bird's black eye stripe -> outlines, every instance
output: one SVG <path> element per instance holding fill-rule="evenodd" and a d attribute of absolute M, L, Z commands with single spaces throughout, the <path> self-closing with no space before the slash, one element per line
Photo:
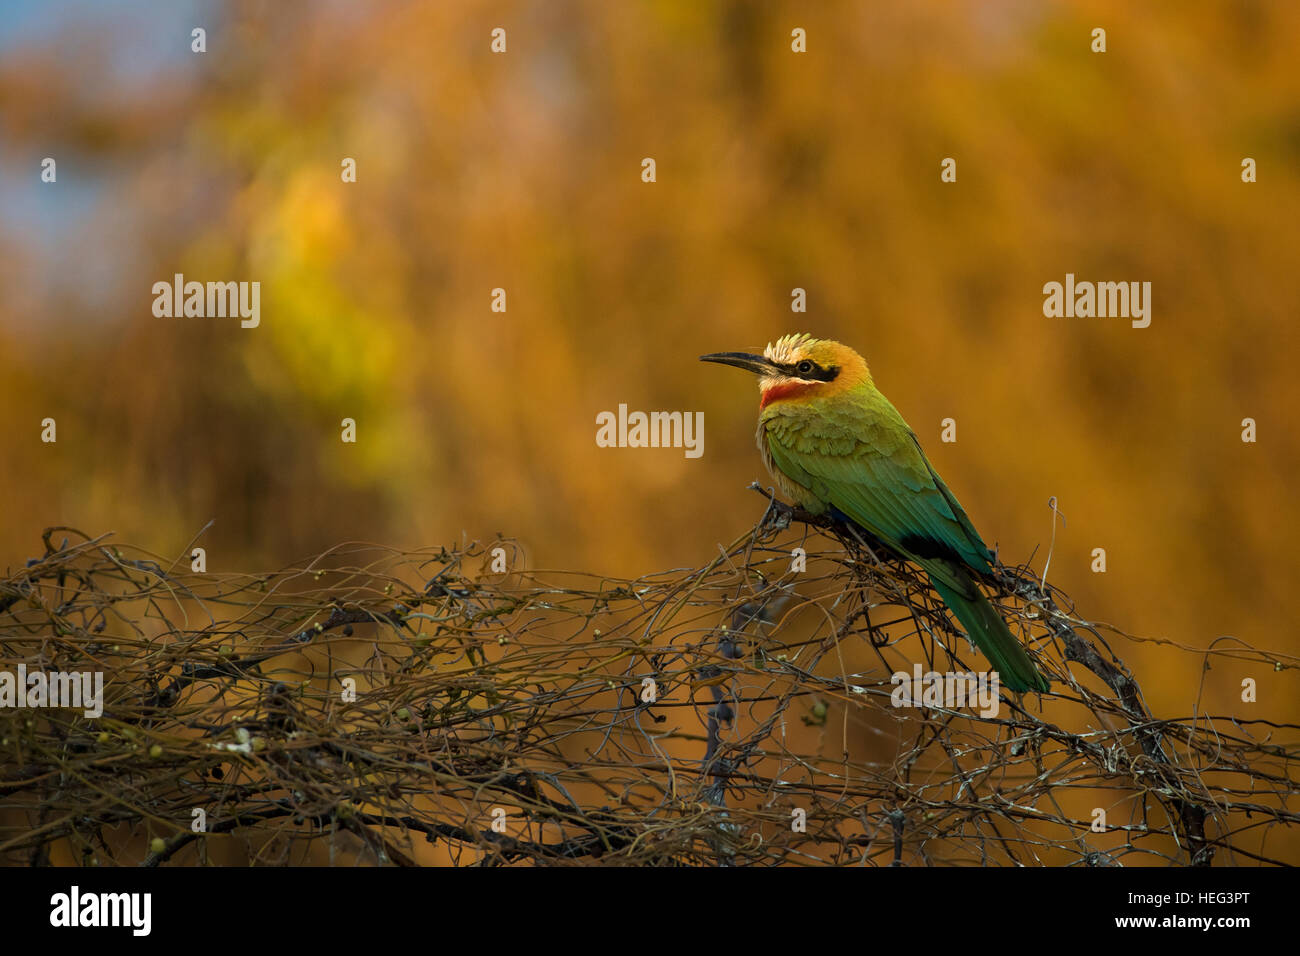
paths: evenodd
<path fill-rule="evenodd" d="M 796 363 L 790 363 L 781 366 L 782 370 L 791 375 L 802 379 L 828 382 L 834 380 L 839 372 L 839 368 L 835 366 L 823 368 L 812 361 L 806 359 Z"/>

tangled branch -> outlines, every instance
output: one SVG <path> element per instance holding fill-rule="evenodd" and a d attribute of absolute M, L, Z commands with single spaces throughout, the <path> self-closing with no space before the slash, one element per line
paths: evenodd
<path fill-rule="evenodd" d="M 297 567 L 267 574 L 215 574 L 62 528 L 45 532 L 45 553 L 0 582 L 0 672 L 103 672 L 103 715 L 68 708 L 0 707 L 0 860 L 12 864 L 247 863 L 658 864 L 1083 865 L 1283 863 L 1280 832 L 1300 822 L 1287 800 L 1295 788 L 1296 726 L 1219 715 L 1157 719 L 1112 645 L 1137 639 L 1081 619 L 1065 596 L 1023 567 L 1000 567 L 991 593 L 1053 683 L 1053 695 L 1002 696 L 996 716 L 952 706 L 895 707 L 894 672 L 972 670 L 973 656 L 922 573 L 844 529 L 771 501 L 761 521 L 703 566 L 626 580 L 528 569 L 512 540 L 409 552 L 363 544 L 341 545 Z M 1208 652 L 1291 668 L 1294 657 L 1236 646 Z"/>

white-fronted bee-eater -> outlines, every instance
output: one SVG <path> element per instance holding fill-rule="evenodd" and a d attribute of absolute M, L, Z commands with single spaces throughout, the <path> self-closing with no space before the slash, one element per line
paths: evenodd
<path fill-rule="evenodd" d="M 735 366 L 758 374 L 761 397 L 757 441 L 765 463 L 783 492 L 807 511 L 856 525 L 902 557 L 924 568 L 940 597 L 998 672 L 1001 683 L 1012 691 L 1048 691 L 1049 684 L 980 589 L 979 580 L 992 574 L 991 554 L 958 501 L 927 460 L 916 437 L 894 406 L 874 385 L 865 360 L 849 346 L 804 335 L 788 335 L 767 346 L 764 354 L 718 353 L 701 356 L 701 360 Z"/>

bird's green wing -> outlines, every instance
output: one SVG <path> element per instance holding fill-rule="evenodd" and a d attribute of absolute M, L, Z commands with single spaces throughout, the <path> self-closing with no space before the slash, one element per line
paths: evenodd
<path fill-rule="evenodd" d="M 927 461 L 913 432 L 884 396 L 874 392 L 851 402 L 842 402 L 805 411 L 800 406 L 763 415 L 763 435 L 775 466 L 821 501 L 859 523 L 886 545 L 923 566 L 944 603 L 1012 691 L 1049 691 L 1051 686 L 972 578 L 971 571 L 989 571 L 989 553 L 962 507 Z"/>
<path fill-rule="evenodd" d="M 896 551 L 916 561 L 926 571 L 941 598 L 996 669 L 1009 689 L 1048 691 L 1051 687 L 993 606 L 986 600 L 970 573 L 989 571 L 989 553 L 958 501 L 931 468 L 913 434 L 891 404 L 877 393 L 809 411 L 798 407 L 772 411 L 763 417 L 764 437 L 774 465 L 823 504 L 835 508 Z"/>
<path fill-rule="evenodd" d="M 915 437 L 892 405 L 877 392 L 869 407 L 856 403 L 834 409 L 821 408 L 816 415 L 774 416 L 766 422 L 766 438 L 774 463 L 789 477 L 899 551 L 914 557 L 956 559 L 980 573 L 989 571 L 988 550 L 959 503 L 929 465 Z"/>

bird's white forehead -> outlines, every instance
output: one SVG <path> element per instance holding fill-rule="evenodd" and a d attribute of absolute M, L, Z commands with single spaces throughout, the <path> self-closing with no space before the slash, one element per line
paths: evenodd
<path fill-rule="evenodd" d="M 802 351 L 802 348 L 819 340 L 806 333 L 799 333 L 784 336 L 766 346 L 764 353 L 765 358 L 776 363 L 785 364 L 794 360 Z"/>

